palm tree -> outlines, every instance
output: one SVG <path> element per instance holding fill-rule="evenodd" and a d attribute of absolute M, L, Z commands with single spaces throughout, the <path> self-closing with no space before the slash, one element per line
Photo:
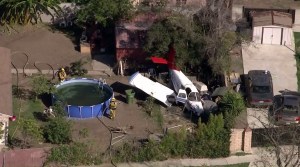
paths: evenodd
<path fill-rule="evenodd" d="M 59 4 L 60 4 L 60 0 L 3 0 L 1 1 L 0 2 L 0 24 L 10 24 L 8 25 L 15 24 L 20 24 L 24 25 L 30 23 L 35 24 L 39 21 L 41 21 L 41 14 L 44 13 L 52 16 L 53 18 L 53 12 L 49 11 L 52 10 L 57 13 L 60 9 Z"/>

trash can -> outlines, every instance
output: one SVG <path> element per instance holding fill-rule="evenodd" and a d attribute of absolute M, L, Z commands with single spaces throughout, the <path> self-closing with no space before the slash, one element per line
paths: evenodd
<path fill-rule="evenodd" d="M 125 90 L 126 96 L 127 104 L 132 104 L 134 101 L 135 92 L 131 89 L 127 89 L 129 90 Z"/>

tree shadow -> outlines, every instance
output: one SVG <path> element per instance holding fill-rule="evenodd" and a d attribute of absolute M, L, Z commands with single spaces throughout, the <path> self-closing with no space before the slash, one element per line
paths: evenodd
<path fill-rule="evenodd" d="M 47 93 L 45 93 L 40 95 L 39 96 L 39 100 L 40 98 L 42 102 L 48 109 L 52 104 L 52 95 Z"/>
<path fill-rule="evenodd" d="M 115 59 L 114 55 L 106 54 L 93 54 L 92 57 L 92 59 L 102 63 L 110 67 L 113 67 L 115 64 Z"/>
<path fill-rule="evenodd" d="M 135 93 L 135 99 L 139 100 L 143 100 L 144 102 L 148 96 L 147 94 L 140 90 L 136 88 L 129 85 L 124 84 L 119 82 L 116 82 L 111 85 L 111 86 L 113 89 L 113 91 L 126 96 L 126 95 L 125 91 L 129 89 L 132 89 Z"/>
<path fill-rule="evenodd" d="M 43 113 L 41 112 L 36 111 L 34 112 L 33 113 L 34 118 L 43 122 L 47 122 L 49 120 L 47 116 Z"/>
<path fill-rule="evenodd" d="M 63 27 L 58 26 L 60 25 L 54 24 L 49 26 L 51 31 L 53 32 L 57 32 L 57 31 L 62 33 L 66 35 L 65 36 L 71 40 L 74 45 L 74 49 L 79 52 L 80 50 L 80 40 L 83 30 L 81 27 L 76 25 L 77 24 L 72 24 L 71 26 Z"/>
<path fill-rule="evenodd" d="M 121 95 L 118 95 L 114 97 L 119 101 L 126 103 L 127 101 L 126 102 L 126 97 L 125 97 Z"/>

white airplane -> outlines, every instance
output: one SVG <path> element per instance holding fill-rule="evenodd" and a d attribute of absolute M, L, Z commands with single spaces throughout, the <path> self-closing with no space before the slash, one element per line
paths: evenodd
<path fill-rule="evenodd" d="M 171 96 L 175 96 L 175 94 L 173 90 L 157 82 L 155 82 L 146 77 L 142 75 L 138 72 L 135 72 L 129 79 L 129 84 L 136 87 L 149 95 L 160 101 L 169 107 L 172 105 L 168 100 L 168 97 Z"/>
<path fill-rule="evenodd" d="M 194 85 L 181 71 L 175 70 L 170 69 L 169 72 L 170 72 L 170 76 L 173 86 L 173 87 L 177 94 L 176 99 L 176 103 L 181 103 L 185 105 L 185 108 L 199 116 L 204 111 L 203 106 L 203 102 L 201 98 L 201 96 L 197 89 Z"/>
<path fill-rule="evenodd" d="M 201 98 L 201 96 L 196 87 L 190 79 L 181 72 L 183 71 L 178 70 L 174 65 L 175 50 L 171 48 L 169 55 L 169 62 L 161 58 L 152 57 L 152 62 L 160 64 L 168 64 L 170 77 L 172 82 L 173 87 L 177 94 L 177 96 L 172 90 L 167 87 L 162 85 L 157 82 L 154 82 L 146 77 L 143 76 L 137 72 L 130 77 L 129 82 L 132 85 L 140 89 L 149 95 L 153 97 L 162 102 L 168 106 L 171 106 L 171 102 L 167 100 L 171 97 L 175 98 L 175 102 L 184 104 L 185 108 L 191 111 L 199 116 L 204 111 L 203 106 L 204 101 Z M 202 84 L 201 91 L 207 91 L 207 86 Z"/>

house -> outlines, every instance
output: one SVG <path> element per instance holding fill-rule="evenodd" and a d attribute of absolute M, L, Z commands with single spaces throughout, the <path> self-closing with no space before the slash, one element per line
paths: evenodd
<path fill-rule="evenodd" d="M 292 28 L 293 24 L 292 14 L 283 12 L 272 11 L 268 11 L 260 12 L 253 11 L 251 14 L 252 24 L 253 33 L 252 37 L 252 41 L 259 44 L 265 44 L 280 45 L 291 46 L 293 42 L 292 43 L 293 37 L 293 32 Z"/>
<path fill-rule="evenodd" d="M 0 47 L 0 70 L 1 74 L 0 81 L 0 127 L 2 132 L 4 132 L 0 136 L 0 147 L 5 145 L 7 141 L 8 129 L 9 121 L 13 115 L 12 108 L 12 85 L 11 64 L 11 55 L 10 50 L 6 48 Z"/>
<path fill-rule="evenodd" d="M 292 0 L 232 0 L 232 20 L 236 22 L 242 19 L 247 19 L 245 20 L 250 21 L 251 17 L 251 12 L 256 11 L 256 12 L 269 11 L 274 11 L 291 14 L 292 18 L 293 27 L 294 31 L 296 30 L 300 30 L 300 1 Z"/>
<path fill-rule="evenodd" d="M 130 21 L 120 21 L 120 22 L 116 24 L 115 30 L 116 44 L 116 60 L 123 65 L 120 65 L 122 70 L 126 69 L 129 66 L 135 66 L 133 65 L 144 61 L 147 55 L 147 54 L 143 49 L 143 44 L 144 46 L 147 31 L 158 17 L 158 15 L 149 12 L 149 13 L 140 14 L 135 17 Z"/>

